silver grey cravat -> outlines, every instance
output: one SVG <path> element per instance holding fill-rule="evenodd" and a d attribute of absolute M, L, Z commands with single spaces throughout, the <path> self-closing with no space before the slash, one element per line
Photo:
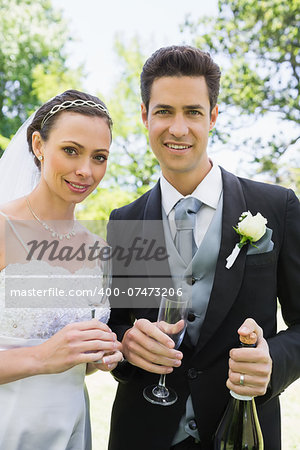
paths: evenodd
<path fill-rule="evenodd" d="M 193 229 L 194 231 L 196 215 L 202 205 L 201 201 L 193 197 L 187 197 L 189 198 L 181 199 L 175 206 L 175 220 L 176 228 L 177 232 L 175 238 L 175 245 L 184 262 L 188 265 L 191 260 L 197 249 L 196 242 L 195 244 Z"/>

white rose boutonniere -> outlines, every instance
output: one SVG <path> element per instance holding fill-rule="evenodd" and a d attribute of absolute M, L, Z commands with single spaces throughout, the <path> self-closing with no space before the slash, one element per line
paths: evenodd
<path fill-rule="evenodd" d="M 254 216 L 248 211 L 243 213 L 240 217 L 238 222 L 237 227 L 233 227 L 236 232 L 241 236 L 240 241 L 234 248 L 232 252 L 226 259 L 226 268 L 231 268 L 235 261 L 242 247 L 249 242 L 252 246 L 256 247 L 254 243 L 256 242 L 265 234 L 266 230 L 267 219 L 265 218 L 259 213 Z"/>

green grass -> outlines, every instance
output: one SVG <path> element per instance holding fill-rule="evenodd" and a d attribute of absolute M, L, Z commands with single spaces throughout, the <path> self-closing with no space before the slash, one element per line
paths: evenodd
<path fill-rule="evenodd" d="M 282 428 L 282 450 L 300 450 L 300 381 L 299 379 L 291 385 L 286 390 L 281 396 L 281 406 Z"/>
<path fill-rule="evenodd" d="M 86 383 L 88 388 L 90 400 L 91 422 L 92 427 L 93 447 L 94 450 L 106 450 L 107 448 L 109 432 L 110 420 L 112 404 L 114 399 L 117 383 L 109 373 L 101 372 L 99 371 L 86 377 Z"/>

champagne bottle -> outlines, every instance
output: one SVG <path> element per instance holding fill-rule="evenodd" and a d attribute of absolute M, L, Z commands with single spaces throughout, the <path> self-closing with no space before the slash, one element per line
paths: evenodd
<path fill-rule="evenodd" d="M 263 450 L 264 448 L 263 439 L 255 405 L 255 401 L 253 397 L 239 395 L 230 390 L 231 398 L 216 432 L 214 442 L 214 450 Z M 253 333 L 246 337 L 241 336 L 240 339 L 242 347 L 256 347 L 257 334 Z"/>

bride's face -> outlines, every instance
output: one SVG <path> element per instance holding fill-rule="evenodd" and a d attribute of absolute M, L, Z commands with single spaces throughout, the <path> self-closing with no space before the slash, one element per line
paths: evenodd
<path fill-rule="evenodd" d="M 111 140 L 110 130 L 104 118 L 93 116 L 88 116 L 72 112 L 64 112 L 56 120 L 47 140 L 43 141 L 37 131 L 33 136 L 33 148 L 36 155 L 43 154 L 43 159 L 41 163 L 41 182 L 45 182 L 50 190 L 55 194 L 61 197 L 68 202 L 77 203 L 82 201 L 94 190 L 105 175 Z"/>

